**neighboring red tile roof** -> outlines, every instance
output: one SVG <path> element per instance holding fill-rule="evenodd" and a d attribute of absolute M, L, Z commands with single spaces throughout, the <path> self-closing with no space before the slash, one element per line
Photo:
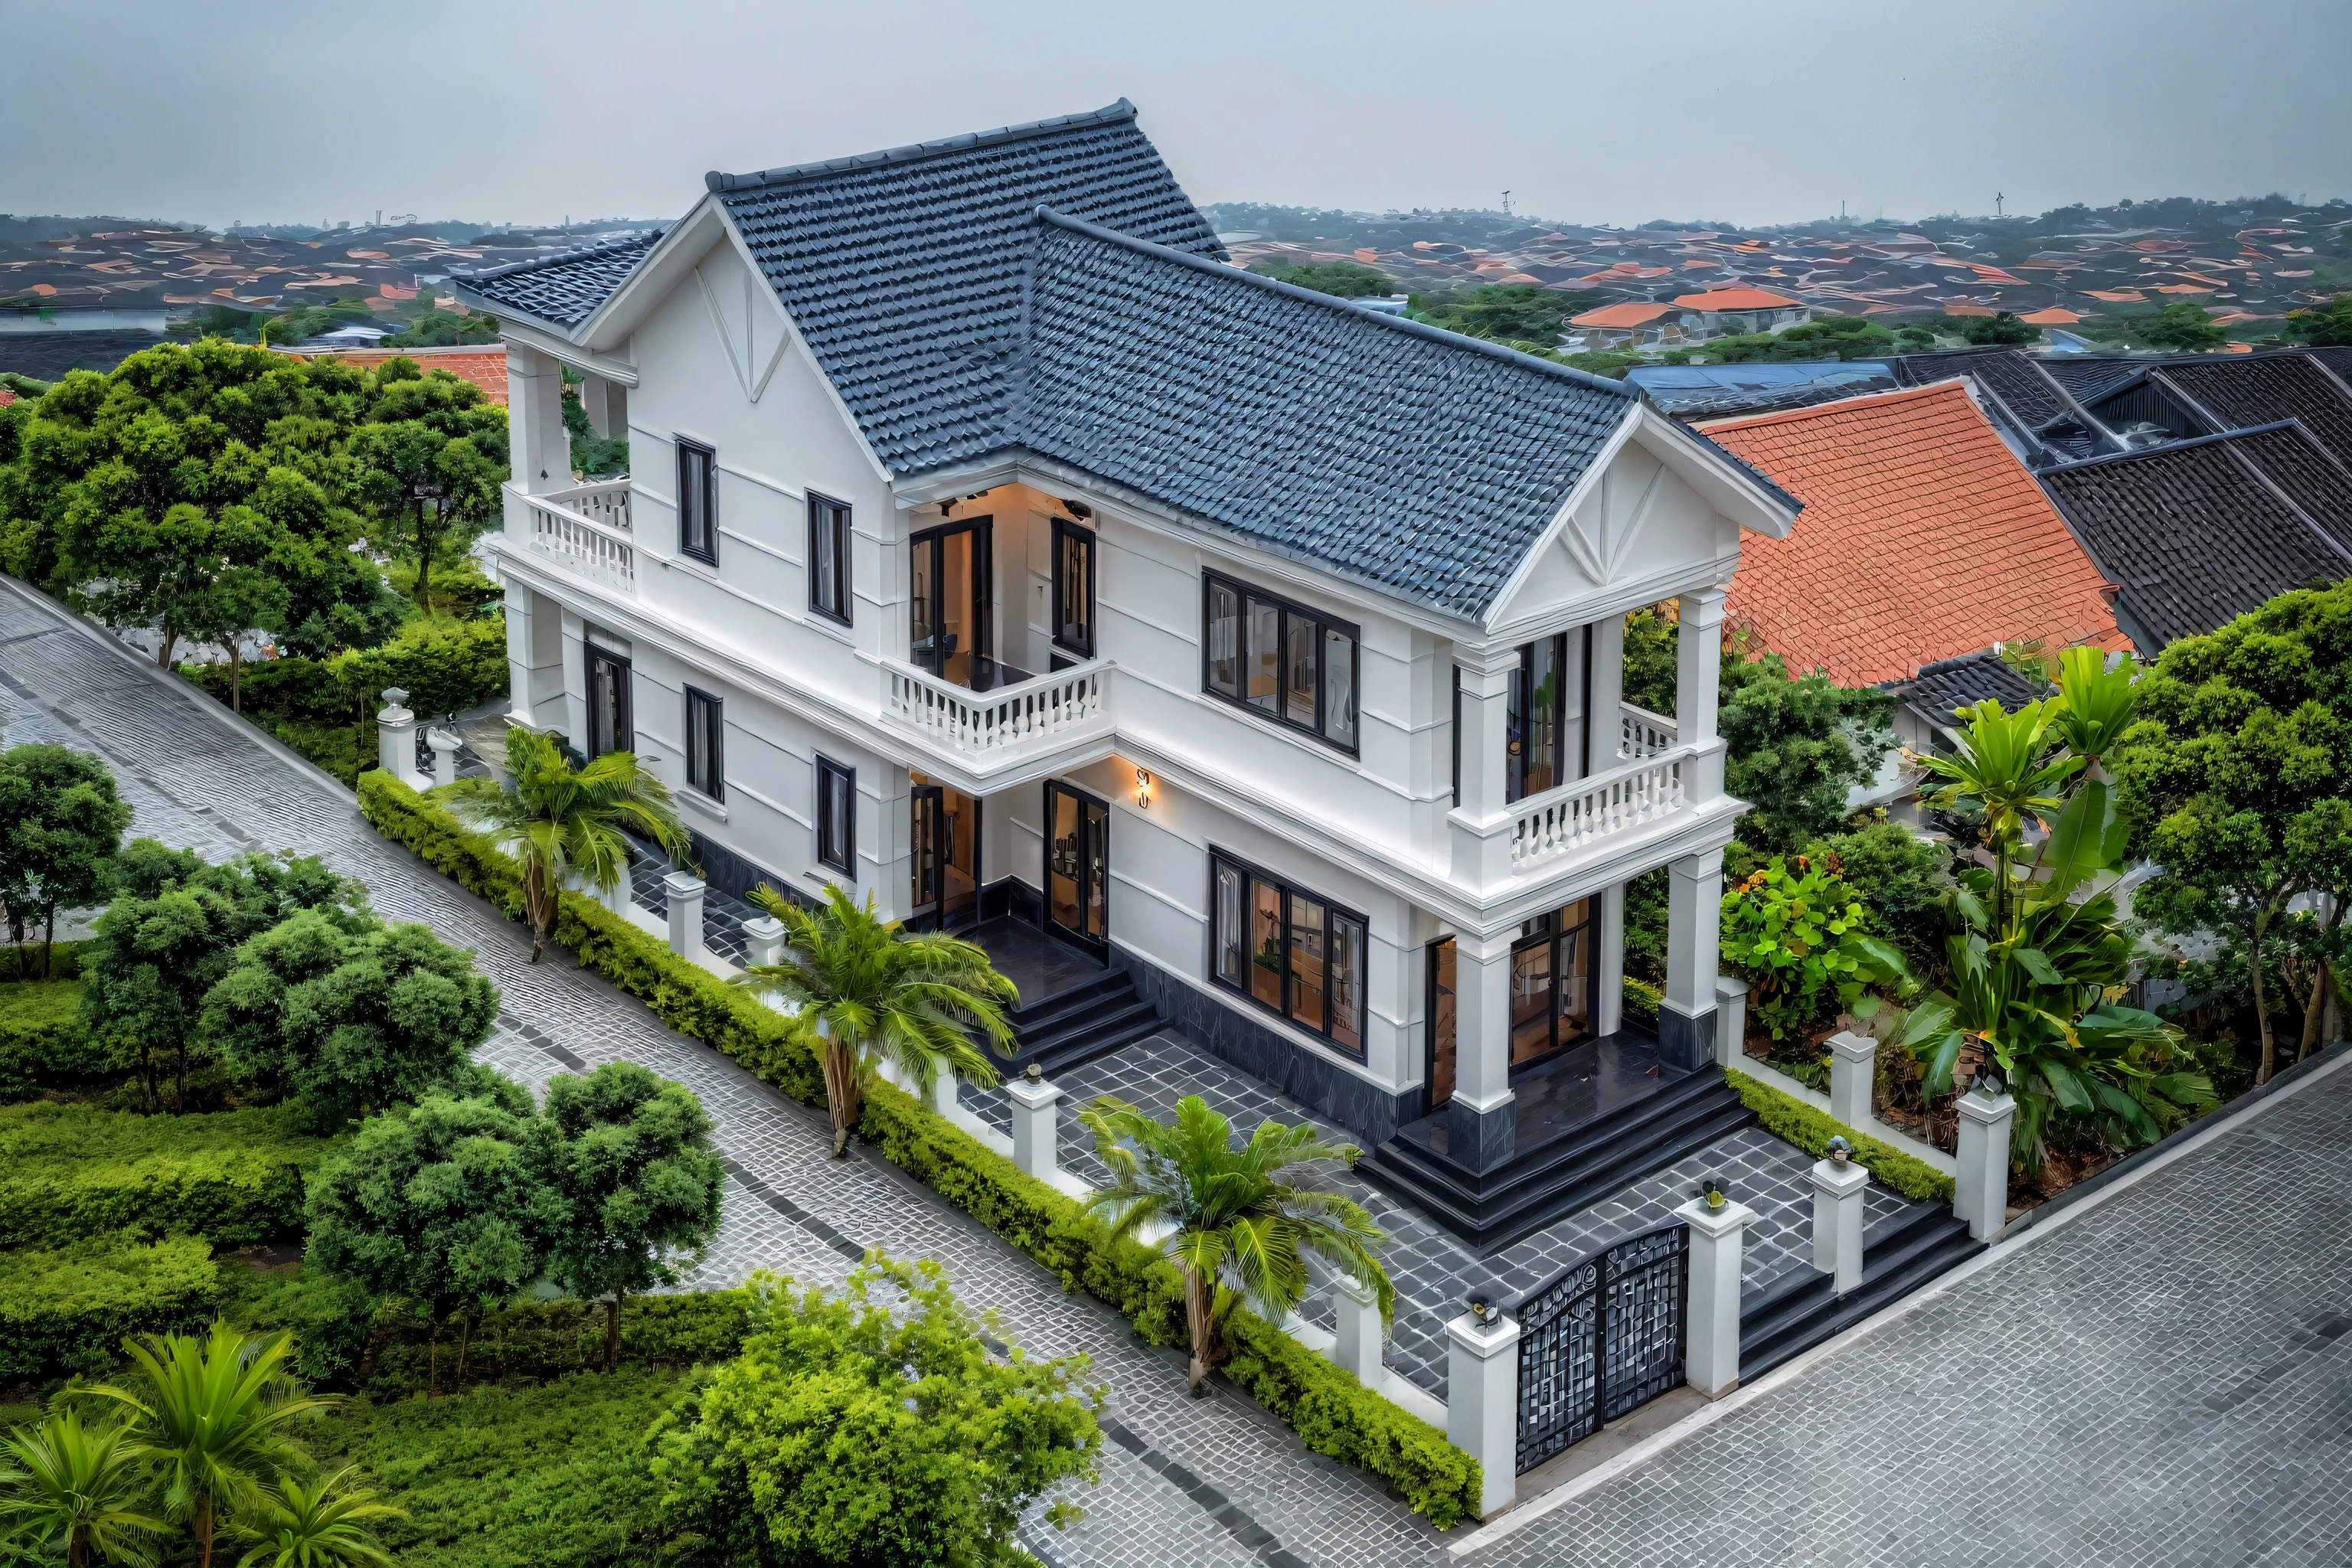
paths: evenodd
<path fill-rule="evenodd" d="M 273 350 L 298 358 L 330 358 L 356 369 L 366 370 L 404 354 L 425 371 L 445 370 L 480 387 L 488 401 L 503 406 L 508 403 L 507 354 L 502 345 L 486 349 L 470 348 L 311 352 Z"/>
<path fill-rule="evenodd" d="M 1769 291 L 1752 288 L 1730 287 L 1679 297 L 1673 302 L 1682 308 L 1706 310 L 1751 310 L 1793 307 L 1800 301 Z"/>
<path fill-rule="evenodd" d="M 1833 402 L 1793 411 L 1702 424 L 1698 428 L 1806 503 L 1787 540 L 1745 537 L 1727 614 L 1799 671 L 1818 666 L 1849 686 L 1909 678 L 1917 667 L 2016 638 L 2125 647 L 2102 577 L 2032 477 L 1999 437 L 1959 380 L 1917 388 Z"/>
<path fill-rule="evenodd" d="M 1573 326 L 1601 328 L 1630 328 L 1643 325 L 1671 312 L 1674 308 L 1666 304 L 1652 302 L 1625 302 L 1608 306 L 1570 318 L 1569 324 Z"/>
<path fill-rule="evenodd" d="M 2028 324 L 2040 325 L 2070 325 L 2080 321 L 2083 318 L 2075 312 L 2054 306 L 2021 316 L 2019 320 Z"/>
<path fill-rule="evenodd" d="M 5 407 L 13 404 L 16 399 L 16 395 L 12 391 L 0 387 L 0 407 Z"/>

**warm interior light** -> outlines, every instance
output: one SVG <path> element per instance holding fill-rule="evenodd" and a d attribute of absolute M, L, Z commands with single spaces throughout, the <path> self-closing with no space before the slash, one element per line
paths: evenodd
<path fill-rule="evenodd" d="M 1139 809 L 1148 809 L 1148 797 L 1151 781 L 1147 771 L 1139 767 L 1136 771 L 1136 792 L 1137 803 Z"/>

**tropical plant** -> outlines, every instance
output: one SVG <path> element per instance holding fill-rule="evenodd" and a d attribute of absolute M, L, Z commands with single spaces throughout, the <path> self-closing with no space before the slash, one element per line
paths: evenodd
<path fill-rule="evenodd" d="M 220 1522 L 257 1495 L 261 1469 L 299 1461 L 303 1456 L 284 1429 L 294 1418 L 341 1403 L 339 1396 L 303 1393 L 286 1374 L 284 1364 L 291 1351 L 291 1335 L 255 1336 L 216 1320 L 206 1335 L 152 1335 L 124 1343 L 143 1384 L 135 1390 L 110 1384 L 95 1384 L 89 1393 L 119 1402 L 131 1414 L 131 1453 L 159 1464 L 166 1511 L 188 1522 L 195 1540 L 200 1568 L 209 1568 Z"/>
<path fill-rule="evenodd" d="M 1083 1212 L 1105 1214 L 1115 1236 L 1130 1236 L 1148 1225 L 1171 1226 L 1160 1247 L 1182 1275 L 1190 1347 L 1189 1389 L 1195 1397 L 1205 1393 L 1207 1376 L 1231 1356 L 1225 1329 L 1234 1305 L 1245 1301 L 1269 1322 L 1279 1323 L 1302 1300 L 1309 1284 L 1308 1254 L 1375 1291 L 1384 1321 L 1394 1314 L 1394 1291 L 1375 1249 L 1386 1237 L 1361 1206 L 1345 1196 L 1304 1184 L 1291 1171 L 1308 1177 L 1354 1163 L 1361 1152 L 1352 1145 L 1327 1142 L 1316 1127 L 1262 1121 L 1241 1150 L 1233 1148 L 1231 1122 L 1196 1095 L 1179 1100 L 1173 1123 L 1164 1123 L 1125 1102 L 1103 1096 L 1080 1115 L 1115 1181 L 1087 1197 Z"/>
<path fill-rule="evenodd" d="M 1897 1038 L 1921 1059 L 1927 1093 L 1950 1093 L 1963 1052 L 1973 1054 L 2019 1100 L 2011 1150 L 2030 1172 L 2041 1169 L 2053 1121 L 2061 1111 L 2084 1118 L 2113 1147 L 2142 1145 L 2215 1100 L 2206 1075 L 2174 1068 L 2179 1032 L 2152 1015 L 2115 1001 L 2129 977 L 2135 947 L 2109 889 L 2099 885 L 2120 863 L 2128 837 L 2103 760 L 2130 723 L 2137 702 L 2136 663 L 2126 655 L 2110 670 L 2096 648 L 2071 648 L 2063 656 L 2060 696 L 2006 715 L 1992 700 L 1964 711 L 1958 755 L 1927 762 L 1947 782 L 1937 799 L 1980 808 L 1993 866 L 1965 870 L 1952 897 L 1947 948 L 1951 984 L 1912 1012 Z M 2032 861 L 2020 867 L 2025 820 L 2050 817 Z"/>
<path fill-rule="evenodd" d="M 936 1262 L 901 1263 L 877 1258 L 852 1270 L 844 1291 L 793 1293 L 790 1280 L 756 1277 L 752 1328 L 740 1356 L 709 1373 L 680 1411 L 656 1425 L 653 1470 L 665 1488 L 663 1515 L 672 1532 L 728 1548 L 721 1561 L 884 1568 L 1012 1568 L 1033 1562 L 1013 1539 L 1034 1503 L 1063 1481 L 1097 1481 L 1101 1388 L 1083 1385 L 1088 1358 L 1034 1359 L 989 1343 L 1003 1328 L 959 1303 Z M 1058 1501 L 1045 1514 L 1058 1527 L 1078 1518 L 1078 1510 Z"/>
<path fill-rule="evenodd" d="M 165 1521 L 142 1510 L 145 1495 L 151 1489 L 150 1473 L 124 1423 L 86 1427 L 79 1413 L 68 1407 L 50 1415 L 38 1428 L 20 1426 L 0 1439 L 0 1541 L 47 1554 L 60 1548 L 67 1563 L 77 1567 L 97 1562 L 144 1563 L 153 1560 L 149 1542 L 165 1527 Z"/>
<path fill-rule="evenodd" d="M 970 1031 L 978 1029 L 998 1051 L 1009 1054 L 1014 1036 L 1004 1009 L 1019 1002 L 1017 986 L 994 970 L 985 949 L 944 932 L 910 933 L 877 917 L 871 893 L 861 906 L 837 887 L 827 888 L 827 904 L 813 911 L 761 885 L 751 897 L 786 928 L 781 963 L 747 969 L 733 983 L 786 1000 L 814 1033 L 835 1132 L 834 1157 L 845 1155 L 877 1060 L 887 1060 L 927 1097 L 942 1068 L 984 1089 L 998 1080 L 995 1069 L 972 1043 Z"/>
<path fill-rule="evenodd" d="M 689 841 L 666 784 L 630 752 L 608 752 L 575 771 L 551 737 L 516 727 L 508 731 L 507 762 L 516 779 L 511 791 L 487 778 L 463 779 L 432 792 L 460 818 L 515 858 L 521 866 L 526 912 L 533 932 L 532 963 L 539 962 L 552 931 L 559 892 L 570 878 L 580 878 L 607 896 L 626 877 L 630 856 L 625 831 L 635 828 L 676 859 L 688 852 Z"/>
<path fill-rule="evenodd" d="M 1721 951 L 1724 962 L 1753 984 L 1758 1016 L 1777 1040 L 1785 1040 L 1817 1021 L 1828 994 L 1834 994 L 1845 1013 L 1861 1019 L 1874 1016 L 1881 1003 L 1871 988 L 1892 984 L 1906 990 L 1914 984 L 1902 952 L 1873 931 L 1874 921 L 1857 893 L 1841 879 L 1842 864 L 1832 856 L 1817 861 L 1801 856 L 1790 859 L 1778 857 L 1726 892 L 1721 904 Z"/>
<path fill-rule="evenodd" d="M 58 744 L 26 744 L 0 753 L 0 903 L 5 906 L 12 941 L 19 944 L 17 972 L 26 973 L 22 945 L 36 917 L 42 921 L 43 979 L 56 978 L 50 963 L 57 910 L 99 903 L 106 873 L 133 812 L 119 798 L 111 773 L 99 757 Z"/>
<path fill-rule="evenodd" d="M 618 1366 L 624 1298 L 680 1281 L 683 1265 L 697 1263 L 719 1226 L 725 1168 L 709 1143 L 710 1119 L 693 1092 L 633 1062 L 607 1062 L 584 1077 L 562 1073 L 550 1080 L 533 1146 L 553 1203 L 562 1205 L 565 1216 L 551 1230 L 549 1276 L 575 1297 L 607 1300 L 604 1370 Z"/>
<path fill-rule="evenodd" d="M 366 1489 L 342 1490 L 349 1467 L 330 1477 L 308 1484 L 293 1474 L 282 1476 L 278 1487 L 260 1489 L 237 1523 L 237 1536 L 254 1542 L 239 1561 L 239 1568 L 374 1568 L 394 1561 L 367 1529 L 371 1521 L 407 1517 L 404 1510 L 375 1500 L 377 1494 Z"/>

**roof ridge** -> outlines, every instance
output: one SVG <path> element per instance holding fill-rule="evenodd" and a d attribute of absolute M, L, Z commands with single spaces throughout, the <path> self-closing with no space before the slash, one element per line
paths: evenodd
<path fill-rule="evenodd" d="M 1124 96 L 1099 110 L 971 132 L 863 153 L 739 174 L 714 170 L 705 174 L 706 189 L 713 193 L 790 183 L 793 181 L 900 163 L 1066 131 L 1130 121 L 1138 115 L 1135 105 Z"/>
<path fill-rule="evenodd" d="M 610 255 L 636 245 L 656 241 L 667 232 L 667 225 L 625 239 L 485 268 L 460 270 L 452 268 L 449 275 L 452 279 L 471 282 L 489 280 L 541 268 Z"/>
<path fill-rule="evenodd" d="M 1230 264 L 1164 246 L 1060 213 L 1042 203 L 1034 210 L 1040 222 L 1104 243 L 1344 313 L 1353 321 L 1402 332 L 1458 350 L 1475 351 L 1521 367 L 1544 372 L 1589 389 L 1605 392 L 1631 401 L 1639 401 L 1640 389 L 1496 343 L 1378 311 L 1366 310 L 1345 300 L 1251 272 Z"/>
<path fill-rule="evenodd" d="M 1955 375 L 1920 386 L 1863 394 L 1789 409 L 1694 422 L 1696 428 L 1705 435 L 1717 430 L 1752 428 L 1822 414 L 1848 410 L 1867 404 L 1887 403 L 1920 397 L 1926 395 L 1957 389 L 1966 393 L 1965 377 Z M 1818 363 L 1864 363 L 1841 361 Z"/>

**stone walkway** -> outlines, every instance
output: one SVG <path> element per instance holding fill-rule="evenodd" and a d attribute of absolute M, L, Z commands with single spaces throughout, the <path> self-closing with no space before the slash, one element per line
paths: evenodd
<path fill-rule="evenodd" d="M 2081 1565 L 2345 1564 L 2352 1554 L 2352 1062 L 2339 1061 L 2315 1083 L 2259 1105 L 2217 1137 L 1803 1370 L 1664 1452 L 1465 1557 L 1475 1565 L 1600 1564 Z"/>

